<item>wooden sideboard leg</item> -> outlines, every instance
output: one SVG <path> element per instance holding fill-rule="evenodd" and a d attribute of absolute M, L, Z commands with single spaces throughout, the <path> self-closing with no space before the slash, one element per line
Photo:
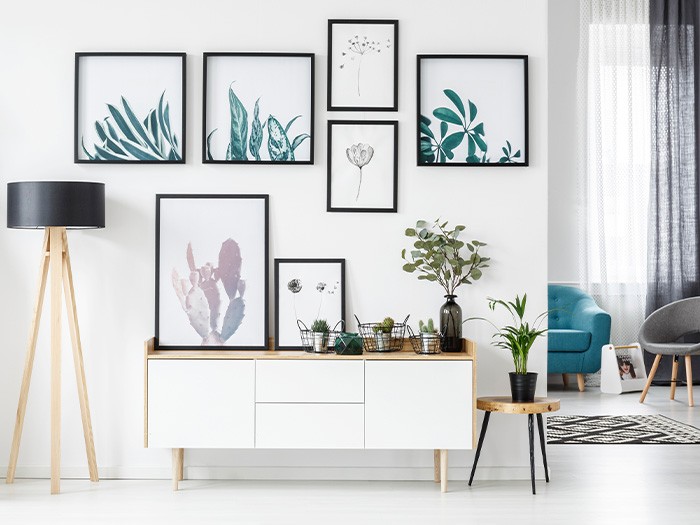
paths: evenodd
<path fill-rule="evenodd" d="M 448 473 L 448 451 L 445 449 L 441 449 L 439 454 L 440 466 L 440 474 L 441 492 L 447 492 L 448 486 L 448 481 L 447 477 Z"/>
<path fill-rule="evenodd" d="M 440 483 L 441 479 L 440 464 L 440 450 L 435 448 L 434 453 L 434 482 L 436 483 Z"/>
<path fill-rule="evenodd" d="M 183 449 L 177 448 L 172 448 L 172 483 L 173 491 L 177 491 L 178 489 L 179 482 L 181 478 L 180 476 L 182 471 L 183 453 Z"/>
<path fill-rule="evenodd" d="M 180 448 L 179 451 L 179 481 L 182 481 L 184 478 L 184 448 Z"/>

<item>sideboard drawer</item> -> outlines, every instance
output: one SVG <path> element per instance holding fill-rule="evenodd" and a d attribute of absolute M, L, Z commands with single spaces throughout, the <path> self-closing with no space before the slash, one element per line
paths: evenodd
<path fill-rule="evenodd" d="M 364 362 L 359 360 L 308 361 L 299 360 L 259 360 L 256 364 L 256 402 L 307 403 L 364 403 Z"/>
<path fill-rule="evenodd" d="M 256 448 L 317 449 L 360 449 L 364 447 L 364 404 L 329 404 L 257 403 L 256 408 Z"/>

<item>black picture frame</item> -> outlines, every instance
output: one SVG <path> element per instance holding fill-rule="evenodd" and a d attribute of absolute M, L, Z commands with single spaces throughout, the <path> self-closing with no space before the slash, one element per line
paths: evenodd
<path fill-rule="evenodd" d="M 372 213 L 396 213 L 398 200 L 398 120 L 329 120 L 327 126 L 327 212 Z M 388 126 L 393 128 L 393 146 L 392 193 L 392 202 L 390 206 L 386 207 L 373 207 L 359 206 L 355 207 L 347 206 L 332 206 L 333 190 L 333 175 L 332 170 L 334 141 L 333 143 L 333 128 L 337 126 Z"/>
<path fill-rule="evenodd" d="M 418 167 L 529 167 L 529 104 L 528 59 L 528 55 L 482 54 L 418 54 L 417 59 L 417 103 L 416 126 L 416 161 Z M 523 94 L 522 105 L 524 128 L 522 132 L 523 138 L 522 147 L 512 147 L 510 158 L 514 158 L 516 151 L 522 150 L 522 159 L 515 162 L 487 162 L 465 161 L 472 155 L 467 155 L 464 162 L 433 162 L 426 160 L 429 155 L 423 155 L 421 148 L 424 143 L 431 143 L 430 138 L 424 139 L 423 135 L 427 137 L 422 126 L 422 116 L 427 115 L 421 105 L 422 99 L 424 62 L 431 60 L 461 60 L 508 60 L 522 63 L 522 90 Z M 512 84 L 488 78 L 489 88 L 492 92 L 508 89 Z M 450 109 L 455 107 L 447 95 L 444 104 Z M 506 150 L 499 150 L 500 143 L 496 147 L 499 155 L 507 153 Z M 435 125 L 435 117 L 431 112 L 429 117 Z M 461 118 L 455 113 L 457 119 Z M 466 122 L 466 114 L 463 118 Z M 460 143 L 459 147 L 465 147 Z"/>
<path fill-rule="evenodd" d="M 202 140 L 202 164 L 238 164 L 283 165 L 314 165 L 315 121 L 315 53 L 283 52 L 204 52 L 203 57 L 203 85 Z M 256 160 L 252 159 L 240 160 L 230 159 L 232 160 L 209 158 L 207 138 L 209 133 L 207 120 L 208 106 L 208 86 L 209 60 L 223 57 L 254 57 L 263 59 L 268 58 L 305 58 L 309 60 L 310 66 L 310 77 L 309 106 L 310 110 L 309 121 L 309 158 L 305 160 Z M 252 116 L 252 110 L 247 113 Z"/>
<path fill-rule="evenodd" d="M 154 331 L 155 341 L 155 348 L 159 350 L 267 350 L 269 346 L 269 220 L 269 195 L 265 194 L 156 194 L 155 263 L 155 327 Z M 161 218 L 162 202 L 169 199 L 192 200 L 229 200 L 233 201 L 248 200 L 258 200 L 263 202 L 264 224 L 264 262 L 261 269 L 264 292 L 261 292 L 263 314 L 261 339 L 260 344 L 230 345 L 202 345 L 180 344 L 161 344 L 160 314 L 161 316 L 160 294 L 161 262 L 161 245 L 162 237 L 161 232 L 162 222 Z"/>
<path fill-rule="evenodd" d="M 299 344 L 295 345 L 280 345 L 280 266 L 287 264 L 336 264 L 340 265 L 340 290 L 341 312 L 341 320 L 345 321 L 346 310 L 345 305 L 345 269 L 346 259 L 342 258 L 275 258 L 274 263 L 275 310 L 275 350 L 302 350 L 301 339 Z M 332 330 L 336 321 L 328 319 Z"/>
<path fill-rule="evenodd" d="M 398 99 L 399 45 L 399 21 L 395 19 L 328 19 L 328 45 L 327 96 L 327 111 L 361 111 L 365 112 L 378 111 L 398 111 Z M 386 25 L 393 26 L 393 74 L 391 77 L 393 84 L 393 103 L 389 105 L 366 105 L 358 106 L 334 103 L 333 90 L 333 75 L 334 71 L 333 48 L 333 25 Z"/>
<path fill-rule="evenodd" d="M 74 163 L 81 164 L 186 164 L 187 143 L 186 122 L 186 53 L 182 52 L 75 52 L 74 92 Z M 82 58 L 99 57 L 111 58 L 116 57 L 139 58 L 148 57 L 181 58 L 181 103 L 180 110 L 182 123 L 179 136 L 180 159 L 151 160 L 141 159 L 129 160 L 114 158 L 102 159 L 81 158 L 82 142 L 80 135 L 81 120 L 80 65 Z M 135 133 L 135 137 L 143 144 L 147 144 L 144 138 Z M 105 101 L 105 103 L 118 104 L 118 100 Z M 104 111 L 107 117 L 108 111 Z"/>

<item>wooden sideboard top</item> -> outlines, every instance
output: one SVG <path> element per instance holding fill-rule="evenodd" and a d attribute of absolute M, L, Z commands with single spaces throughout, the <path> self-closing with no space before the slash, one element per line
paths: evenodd
<path fill-rule="evenodd" d="M 462 339 L 463 352 L 432 354 L 415 354 L 409 340 L 405 338 L 403 349 L 397 352 L 365 352 L 359 355 L 338 355 L 331 353 L 310 353 L 298 350 L 274 350 L 274 339 L 269 337 L 268 350 L 161 350 L 155 350 L 155 337 L 144 342 L 146 359 L 280 359 L 303 360 L 378 360 L 395 361 L 399 360 L 444 361 L 474 361 L 476 353 L 476 346 L 474 342 L 468 339 Z"/>

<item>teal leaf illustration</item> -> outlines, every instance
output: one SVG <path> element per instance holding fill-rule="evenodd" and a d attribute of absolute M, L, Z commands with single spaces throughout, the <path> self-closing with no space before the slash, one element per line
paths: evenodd
<path fill-rule="evenodd" d="M 105 148 L 95 144 L 96 153 L 97 152 L 101 160 L 130 160 L 127 156 L 116 154 L 110 151 Z"/>
<path fill-rule="evenodd" d="M 285 127 L 284 130 L 287 135 L 291 126 L 297 119 L 301 117 L 301 115 L 297 115 L 291 119 Z"/>
<path fill-rule="evenodd" d="M 214 160 L 214 159 L 211 152 L 211 139 L 214 133 L 219 128 L 215 128 L 215 129 L 211 131 L 207 137 L 206 142 L 206 150 L 207 160 Z"/>
<path fill-rule="evenodd" d="M 105 142 L 107 138 L 107 134 L 105 132 L 102 125 L 99 121 L 95 121 L 95 128 L 98 136 L 102 142 Z"/>
<path fill-rule="evenodd" d="M 448 108 L 443 107 L 439 107 L 433 111 L 433 115 L 440 120 L 461 126 L 463 125 L 463 122 L 455 112 Z"/>
<path fill-rule="evenodd" d="M 230 160 L 247 160 L 246 154 L 248 138 L 248 128 L 247 111 L 233 90 L 231 85 L 229 88 L 229 98 L 231 125 L 230 126 L 230 141 L 229 145 L 230 153 Z"/>
<path fill-rule="evenodd" d="M 89 153 L 85 147 L 84 142 L 84 140 L 81 136 L 81 144 L 83 151 L 90 161 L 95 160 L 94 156 Z"/>
<path fill-rule="evenodd" d="M 139 142 L 139 141 L 127 122 L 121 114 L 119 110 L 112 105 L 107 103 L 107 107 L 118 128 L 125 138 L 134 142 Z"/>
<path fill-rule="evenodd" d="M 462 118 L 466 118 L 464 105 L 461 99 L 453 90 L 449 89 L 445 89 L 444 92 L 447 97 L 451 100 L 462 116 Z"/>
<path fill-rule="evenodd" d="M 259 117 L 259 98 L 255 101 L 254 113 L 249 144 L 249 148 L 250 152 L 254 157 L 256 161 L 260 161 L 259 149 L 262 143 L 263 132 L 261 123 Z"/>
<path fill-rule="evenodd" d="M 456 132 L 450 135 L 443 140 L 442 144 L 442 148 L 449 159 L 451 159 L 454 157 L 453 150 L 461 144 L 465 136 L 465 132 L 461 131 L 462 132 Z"/>
<path fill-rule="evenodd" d="M 164 160 L 160 157 L 158 157 L 148 151 L 148 150 L 137 144 L 121 138 L 120 142 L 125 151 L 138 160 Z"/>
<path fill-rule="evenodd" d="M 302 134 L 296 137 L 295 137 L 291 145 L 291 149 L 294 151 L 305 139 L 310 138 L 310 134 Z"/>
<path fill-rule="evenodd" d="M 475 104 L 470 100 L 468 100 L 469 109 L 470 113 L 470 121 L 472 121 L 476 118 L 477 112 L 477 108 Z"/>
<path fill-rule="evenodd" d="M 426 123 L 421 119 L 420 126 L 421 133 L 428 136 L 429 137 L 435 139 L 435 137 L 432 131 Z"/>
<path fill-rule="evenodd" d="M 277 161 L 294 161 L 294 154 L 286 133 L 279 122 L 274 116 L 270 115 L 267 122 L 268 128 L 268 149 L 270 160 Z"/>
<path fill-rule="evenodd" d="M 444 121 L 440 123 L 440 131 L 441 139 L 443 139 L 444 138 L 446 134 L 448 129 L 448 124 Z"/>
<path fill-rule="evenodd" d="M 484 127 L 483 123 L 480 123 L 472 128 L 472 131 L 477 134 L 483 137 L 485 133 L 484 131 Z"/>
<path fill-rule="evenodd" d="M 122 95 L 121 99 L 123 107 L 129 121 L 136 132 L 142 139 L 141 143 L 147 145 L 153 153 L 149 153 L 150 156 L 163 158 L 157 148 L 148 135 L 142 124 L 134 113 L 127 100 Z"/>

